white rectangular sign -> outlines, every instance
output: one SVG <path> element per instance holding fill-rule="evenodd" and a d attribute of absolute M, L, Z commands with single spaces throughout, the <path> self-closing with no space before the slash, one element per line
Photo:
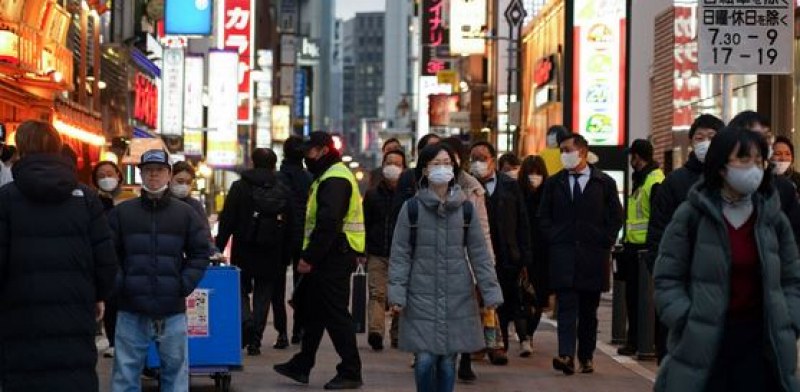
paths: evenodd
<path fill-rule="evenodd" d="M 470 129 L 470 112 L 466 111 L 462 111 L 460 112 L 453 112 L 449 113 L 448 121 L 448 125 L 453 128 Z"/>
<path fill-rule="evenodd" d="M 703 73 L 747 74 L 788 74 L 793 72 L 794 42 L 794 4 L 789 0 L 701 0 L 698 14 L 699 36 L 699 70 Z"/>
<path fill-rule="evenodd" d="M 280 71 L 280 97 L 293 97 L 294 93 L 295 67 L 291 66 L 281 66 Z"/>
<path fill-rule="evenodd" d="M 450 52 L 454 54 L 468 55 L 473 54 L 484 54 L 485 50 L 485 43 L 483 29 L 486 25 L 486 11 L 487 7 L 486 0 L 450 0 Z"/>
<path fill-rule="evenodd" d="M 204 72 L 205 62 L 202 56 L 194 56 L 190 55 L 185 58 L 185 67 L 184 114 L 184 154 L 191 156 L 201 156 L 203 153 L 203 136 L 200 128 L 204 127 L 203 116 L 204 109 L 202 101 L 204 82 Z"/>
<path fill-rule="evenodd" d="M 184 101 L 184 48 L 166 48 L 164 51 L 164 57 L 162 73 L 162 79 L 161 122 L 161 128 L 160 133 L 164 136 L 182 136 L 183 132 L 184 113 L 183 109 Z"/>
<path fill-rule="evenodd" d="M 237 75 L 239 59 L 238 53 L 234 51 L 222 51 L 217 50 L 209 52 L 209 82 L 208 89 L 209 101 L 208 122 L 209 131 L 207 137 L 208 141 L 207 156 L 207 163 L 212 166 L 225 167 L 235 166 L 237 162 L 238 142 L 237 118 L 238 112 L 238 81 L 230 75 Z"/>

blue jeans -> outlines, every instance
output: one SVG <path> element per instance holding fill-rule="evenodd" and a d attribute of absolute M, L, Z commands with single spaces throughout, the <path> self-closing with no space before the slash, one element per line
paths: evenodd
<path fill-rule="evenodd" d="M 152 318 L 144 315 L 119 311 L 117 321 L 114 364 L 112 378 L 112 392 L 141 392 L 140 377 L 145 364 L 149 344 L 154 340 L 158 349 L 161 364 L 160 371 L 161 391 L 178 392 L 188 392 L 189 388 L 188 355 L 188 340 L 186 315 L 182 313 L 159 319 Z"/>
<path fill-rule="evenodd" d="M 450 392 L 454 391 L 456 367 L 455 363 L 456 355 L 436 355 L 424 352 L 422 353 L 416 353 L 415 370 L 415 379 L 418 392 Z"/>

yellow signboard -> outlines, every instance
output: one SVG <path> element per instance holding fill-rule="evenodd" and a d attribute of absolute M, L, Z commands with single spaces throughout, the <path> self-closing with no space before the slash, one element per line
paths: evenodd
<path fill-rule="evenodd" d="M 452 86 L 452 91 L 456 94 L 459 90 L 459 76 L 457 71 L 453 70 L 443 70 L 437 72 L 436 76 L 438 84 L 446 84 Z"/>

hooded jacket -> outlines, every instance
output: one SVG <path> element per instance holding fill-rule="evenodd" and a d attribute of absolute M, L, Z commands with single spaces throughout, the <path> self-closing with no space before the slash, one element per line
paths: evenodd
<path fill-rule="evenodd" d="M 731 289 L 731 249 L 727 230 L 722 213 L 720 192 L 707 189 L 701 183 L 694 187 L 687 199 L 679 208 L 665 231 L 655 267 L 654 285 L 656 306 L 661 320 L 669 329 L 668 354 L 660 368 L 655 391 L 703 392 L 712 369 L 723 336 Z M 755 232 L 762 279 L 765 345 L 779 372 L 779 379 L 785 391 L 800 391 L 797 373 L 797 339 L 800 332 L 800 266 L 797 249 L 788 219 L 781 213 L 779 196 L 774 189 L 766 193 L 756 193 L 753 197 L 754 214 L 756 214 Z"/>
<path fill-rule="evenodd" d="M 0 189 L 0 321 L 0 389 L 5 392 L 70 391 L 81 392 L 98 390 L 98 379 L 95 371 L 97 356 L 94 339 L 96 331 L 95 303 L 106 299 L 111 292 L 118 264 L 109 227 L 101 204 L 95 192 L 77 181 L 73 164 L 57 154 L 34 154 L 23 158 L 13 167 L 15 182 Z"/>
<path fill-rule="evenodd" d="M 234 181 L 226 198 L 223 210 L 220 215 L 218 233 L 216 241 L 218 249 L 223 249 L 232 237 L 231 262 L 253 276 L 274 276 L 287 265 L 290 259 L 290 244 L 292 221 L 291 205 L 289 191 L 272 171 L 261 168 L 247 170 L 243 172 L 240 180 Z M 274 190 L 278 195 L 286 200 L 287 209 L 285 227 L 280 234 L 280 238 L 276 238 L 274 244 L 262 245 L 249 242 L 247 238 L 251 232 L 255 209 L 252 192 L 254 188 L 259 186 Z"/>
<path fill-rule="evenodd" d="M 448 191 L 446 201 L 442 202 L 430 188 L 421 188 L 417 195 L 418 207 L 416 249 L 412 251 L 410 239 L 411 230 L 406 203 L 400 211 L 393 239 L 389 268 L 388 300 L 390 304 L 402 306 L 399 328 L 399 348 L 409 352 L 428 352 L 438 355 L 447 355 L 482 350 L 485 346 L 473 281 L 473 272 L 486 306 L 500 306 L 504 300 L 477 215 L 473 214 L 464 242 L 463 214 L 462 209 L 467 197 L 457 184 Z"/>

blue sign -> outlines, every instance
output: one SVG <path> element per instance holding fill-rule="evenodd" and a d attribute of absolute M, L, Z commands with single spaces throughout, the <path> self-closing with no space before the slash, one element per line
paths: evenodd
<path fill-rule="evenodd" d="M 305 70 L 301 68 L 297 68 L 295 72 L 294 93 L 294 115 L 296 119 L 304 118 L 305 110 L 306 81 L 306 74 Z"/>
<path fill-rule="evenodd" d="M 212 34 L 212 18 L 213 0 L 165 0 L 164 17 L 164 24 L 165 34 L 170 35 L 207 36 Z"/>

